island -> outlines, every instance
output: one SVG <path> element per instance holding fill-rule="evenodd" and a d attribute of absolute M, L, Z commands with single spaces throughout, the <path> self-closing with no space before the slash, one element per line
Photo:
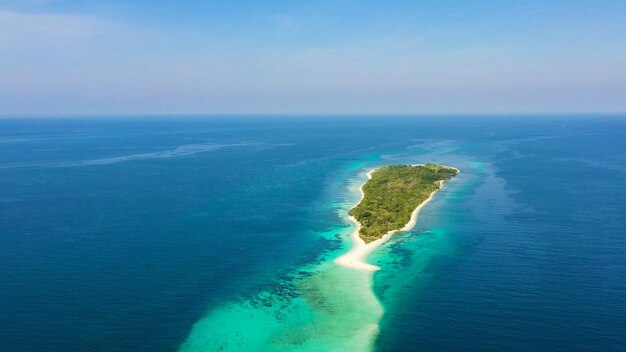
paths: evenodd
<path fill-rule="evenodd" d="M 457 174 L 459 170 L 452 167 L 436 164 L 426 164 L 422 165 L 393 165 L 381 167 L 371 172 L 369 179 L 362 188 L 363 198 L 356 206 L 349 211 L 349 215 L 355 218 L 361 226 L 357 234 L 366 244 L 381 238 L 389 232 L 401 230 L 411 222 L 414 214 L 420 205 L 429 199 L 434 193 L 440 189 L 444 181 L 448 180 Z"/>

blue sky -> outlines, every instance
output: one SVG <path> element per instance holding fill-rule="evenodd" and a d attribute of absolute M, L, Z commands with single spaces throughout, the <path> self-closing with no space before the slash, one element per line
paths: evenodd
<path fill-rule="evenodd" d="M 547 113 L 626 112 L 626 1 L 416 1 L 175 1 L 171 0 L 111 1 L 0 0 L 0 115 L 43 115 L 301 113 L 367 113 L 436 114 L 455 113 Z"/>

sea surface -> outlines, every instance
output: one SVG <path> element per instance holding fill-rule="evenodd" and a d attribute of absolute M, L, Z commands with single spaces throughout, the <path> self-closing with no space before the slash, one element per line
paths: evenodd
<path fill-rule="evenodd" d="M 621 116 L 291 117 L 178 117 L 0 119 L 0 352 L 223 351 L 626 351 L 626 116 Z M 396 235 L 367 259 L 382 269 L 372 274 L 337 266 L 333 260 L 350 249 L 353 226 L 346 218 L 347 211 L 359 201 L 358 189 L 369 169 L 395 163 L 411 164 L 430 162 L 452 165 L 461 170 L 421 212 L 414 230 Z"/>

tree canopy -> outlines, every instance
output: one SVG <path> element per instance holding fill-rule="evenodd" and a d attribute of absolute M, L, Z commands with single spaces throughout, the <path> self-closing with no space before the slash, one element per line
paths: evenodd
<path fill-rule="evenodd" d="M 434 192 L 439 189 L 439 181 L 445 181 L 456 175 L 458 171 L 453 168 L 436 164 L 428 164 L 420 166 L 394 165 L 382 167 L 373 172 L 370 178 L 363 187 L 364 197 L 358 205 L 350 210 L 349 214 L 355 217 L 361 224 L 359 235 L 367 243 L 382 237 L 387 232 L 400 229 L 410 221 L 412 212 Z"/>

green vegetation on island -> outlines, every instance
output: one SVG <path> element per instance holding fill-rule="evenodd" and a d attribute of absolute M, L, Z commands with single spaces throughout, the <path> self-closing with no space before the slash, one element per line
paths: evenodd
<path fill-rule="evenodd" d="M 457 169 L 436 164 L 428 164 L 420 166 L 400 165 L 385 166 L 375 170 L 363 187 L 364 197 L 360 203 L 350 210 L 349 214 L 355 218 L 362 225 L 359 234 L 366 244 L 382 237 L 387 232 L 401 229 L 409 222 L 413 211 L 435 191 L 440 188 L 441 182 L 449 179 L 458 173 Z"/>

